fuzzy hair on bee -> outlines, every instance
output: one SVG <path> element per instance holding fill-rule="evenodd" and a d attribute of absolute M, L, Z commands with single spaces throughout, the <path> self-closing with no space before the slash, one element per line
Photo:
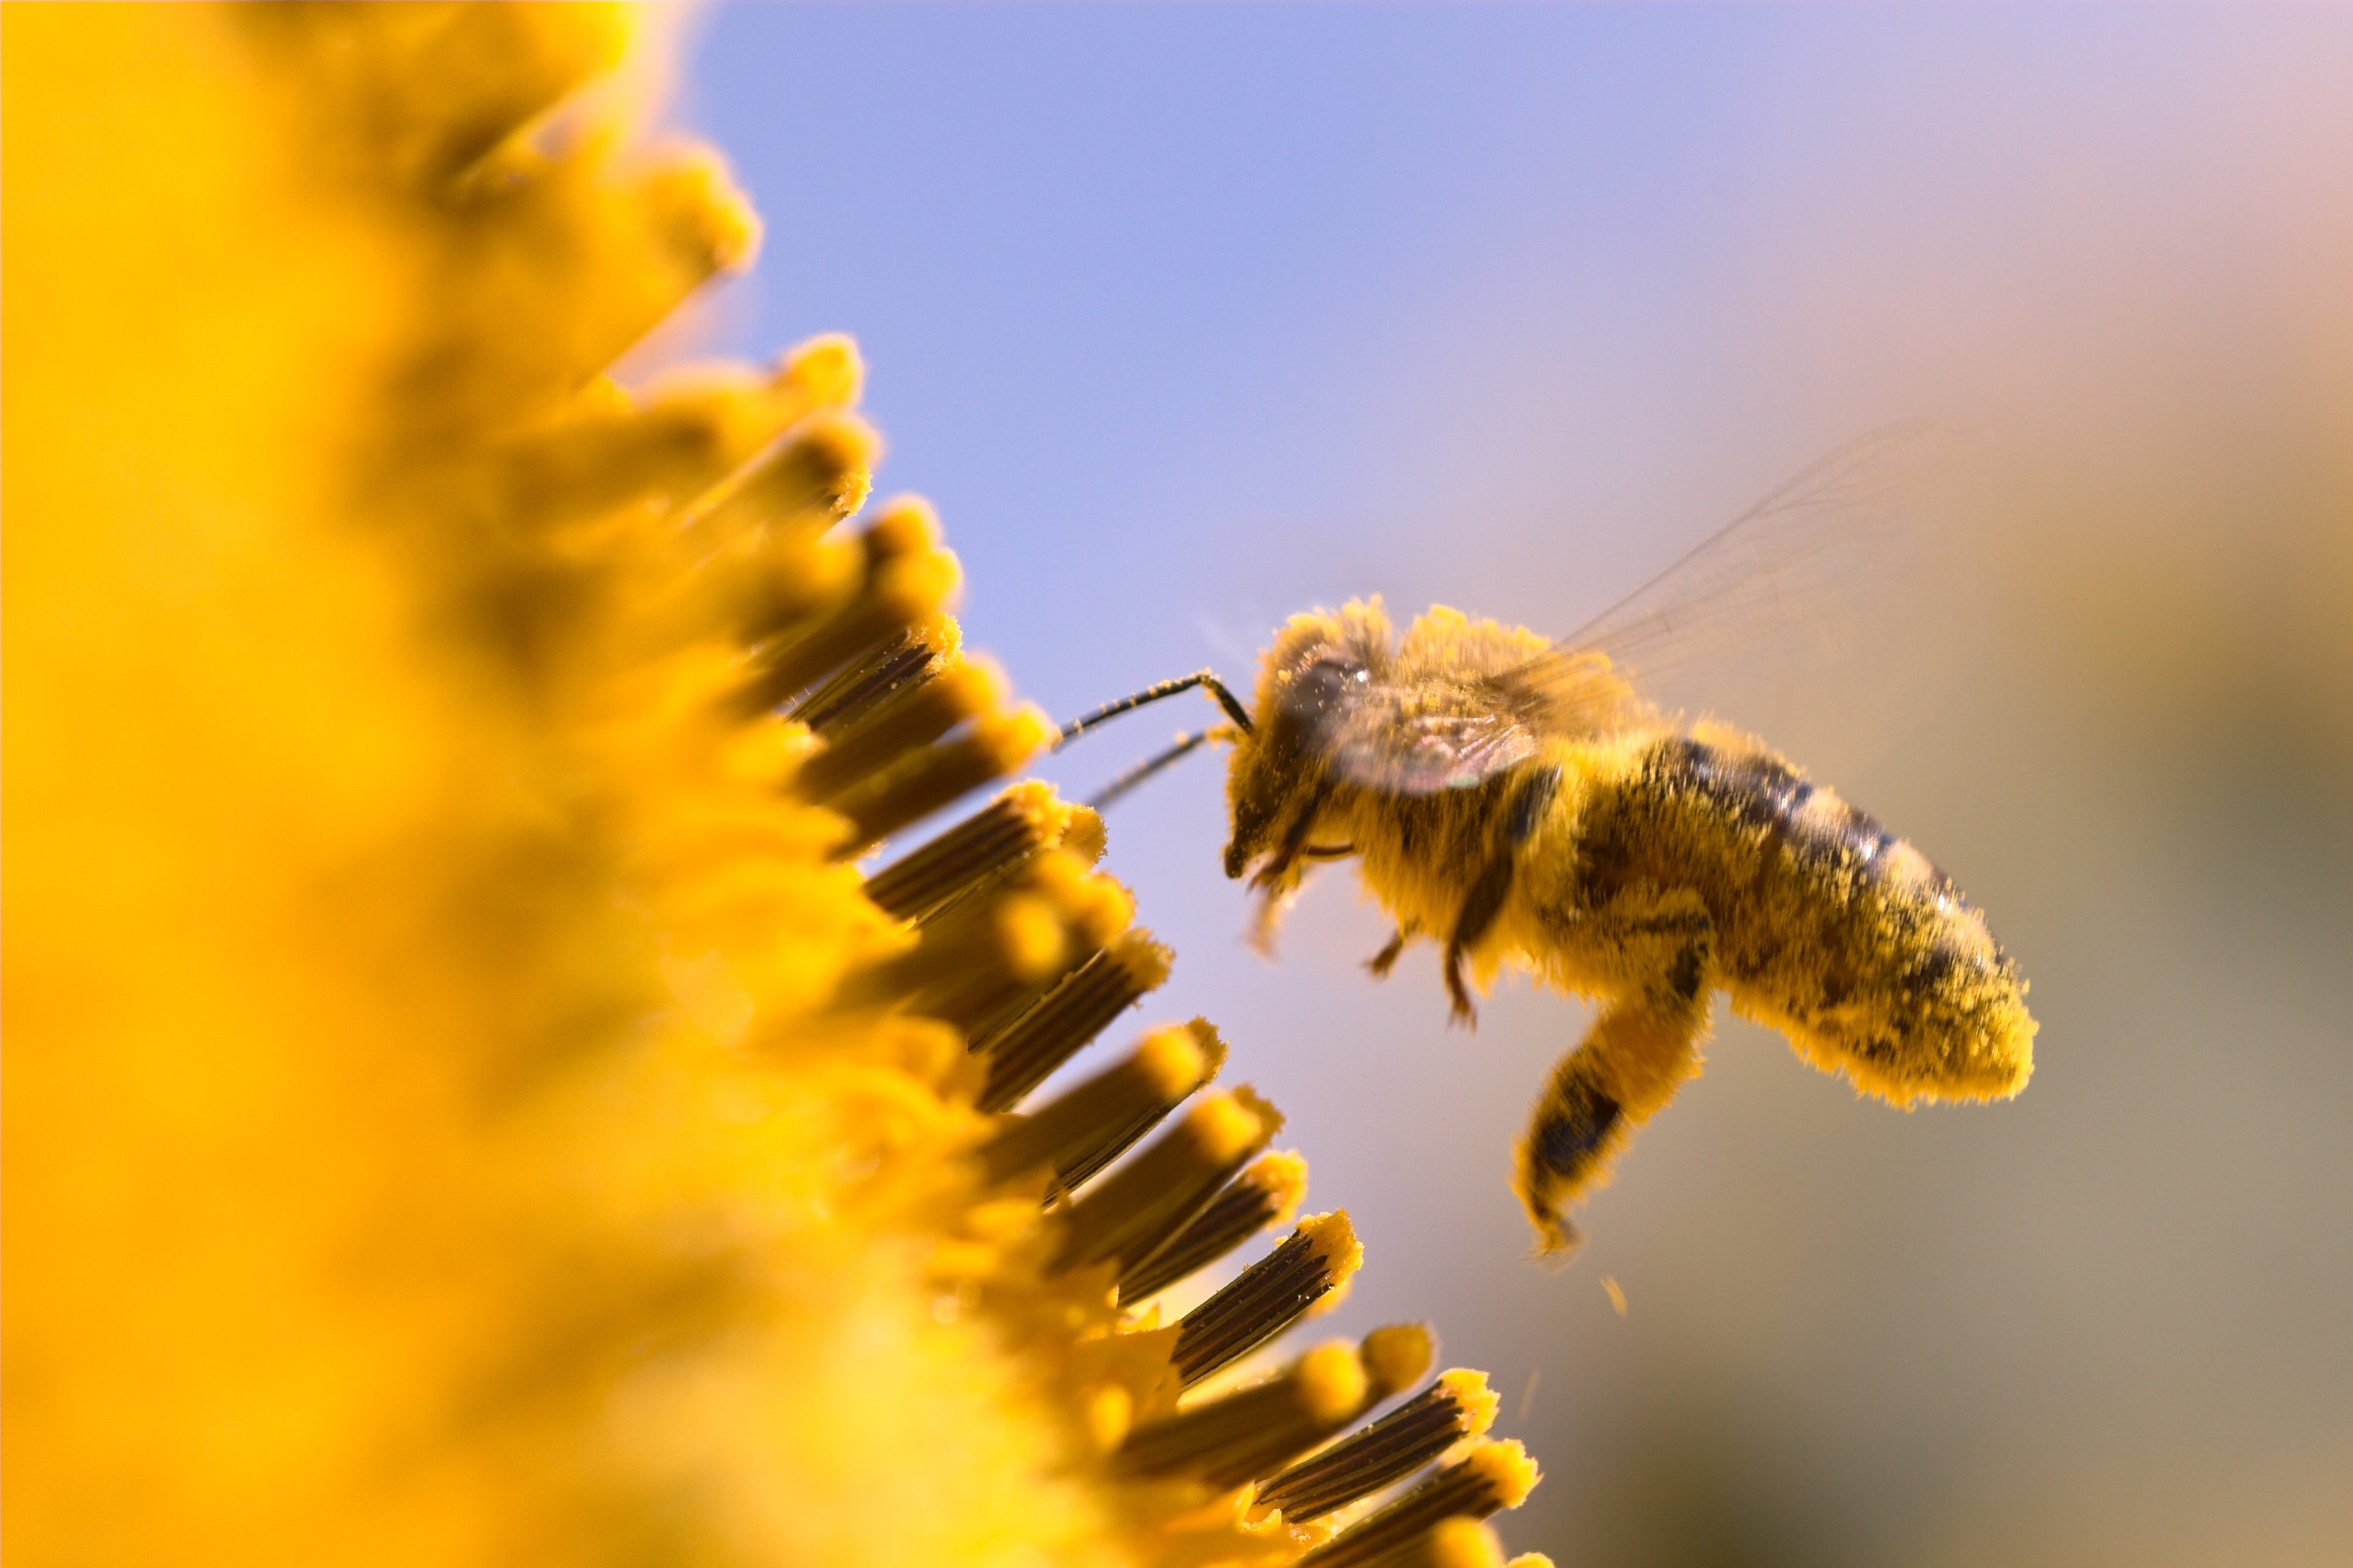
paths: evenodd
<path fill-rule="evenodd" d="M 1514 1184 L 1545 1254 L 1565 1255 L 1579 1239 L 1568 1212 L 1603 1184 L 1631 1135 L 1698 1072 L 1715 999 L 1785 1037 L 1802 1058 L 1893 1104 L 2010 1098 L 2029 1080 L 2036 1027 L 2018 968 L 1953 880 L 1915 848 L 1755 738 L 1708 719 L 1688 723 L 1646 700 L 1608 649 L 1666 646 L 1711 620 L 1730 624 L 1767 604 L 1785 617 L 1806 597 L 1790 564 L 1844 566 L 1904 498 L 1898 479 L 1920 446 L 1921 426 L 1896 426 L 1831 455 L 1725 528 L 1578 635 L 1562 641 L 1435 605 L 1398 633 L 1377 598 L 1295 616 L 1275 635 L 1247 707 L 1206 670 L 1149 689 L 1066 726 L 1065 741 L 1115 714 L 1197 686 L 1216 696 L 1230 721 L 1186 738 L 1112 785 L 1100 805 L 1207 741 L 1229 742 L 1227 875 L 1248 878 L 1261 898 L 1255 930 L 1262 948 L 1311 866 L 1350 859 L 1396 932 L 1366 967 L 1384 977 L 1411 942 L 1437 943 L 1454 1019 L 1475 1023 L 1474 996 L 1507 968 L 1599 1005 L 1591 1026 L 1554 1068 L 1514 1154 Z"/>

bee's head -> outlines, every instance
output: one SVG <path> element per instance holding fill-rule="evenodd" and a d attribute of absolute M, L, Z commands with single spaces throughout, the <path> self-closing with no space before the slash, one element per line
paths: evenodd
<path fill-rule="evenodd" d="M 1224 868 L 1229 878 L 1240 878 L 1255 863 L 1268 858 L 1273 851 L 1281 824 L 1290 820 L 1303 788 L 1295 739 L 1280 733 L 1268 724 L 1262 705 L 1252 733 L 1237 737 L 1229 762 L 1227 786 L 1231 836 L 1224 852 Z"/>
<path fill-rule="evenodd" d="M 1231 834 L 1223 859 L 1228 876 L 1237 878 L 1259 865 L 1261 882 L 1277 897 L 1298 880 L 1301 865 L 1277 863 L 1286 841 L 1301 832 L 1328 798 L 1329 785 L 1319 738 L 1319 719 L 1345 700 L 1349 684 L 1386 663 L 1392 640 L 1389 624 L 1377 599 L 1349 603 L 1338 615 L 1318 611 L 1293 616 L 1262 659 L 1252 707 L 1253 730 L 1237 738 L 1229 767 L 1228 792 Z"/>

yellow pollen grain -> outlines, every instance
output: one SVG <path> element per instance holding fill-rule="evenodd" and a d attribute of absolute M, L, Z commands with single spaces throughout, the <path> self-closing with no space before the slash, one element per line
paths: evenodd
<path fill-rule="evenodd" d="M 1499 1538 L 1485 1521 L 1457 1516 L 1441 1521 L 1432 1529 L 1421 1548 L 1421 1560 L 1431 1568 L 1503 1568 L 1504 1558 Z"/>
<path fill-rule="evenodd" d="M 1437 1347 L 1434 1334 L 1426 1324 L 1385 1325 L 1366 1334 L 1359 1353 L 1377 1398 L 1409 1387 L 1426 1374 L 1435 1356 Z"/>
<path fill-rule="evenodd" d="M 1059 847 L 1076 855 L 1091 865 L 1100 861 L 1105 852 L 1107 842 L 1103 820 L 1099 813 L 1082 805 L 1067 807 L 1068 814 L 1060 829 Z"/>
<path fill-rule="evenodd" d="M 1541 1479 L 1540 1468 L 1517 1439 L 1482 1442 L 1473 1447 L 1460 1463 L 1491 1487 L 1502 1509 L 1516 1508 Z"/>
<path fill-rule="evenodd" d="M 874 559 L 879 562 L 938 550 L 944 535 L 935 511 L 927 500 L 916 496 L 897 496 L 879 506 L 865 531 L 864 540 Z"/>
<path fill-rule="evenodd" d="M 1194 1034 L 1185 1026 L 1155 1030 L 1137 1044 L 1134 1059 L 1137 1069 L 1150 1091 L 1165 1098 L 1178 1096 L 1205 1080 L 1211 1072 L 1209 1058 Z"/>
<path fill-rule="evenodd" d="M 1206 1163 L 1218 1164 L 1241 1158 L 1253 1144 L 1272 1134 L 1261 1116 L 1236 1094 L 1230 1093 L 1207 1099 L 1186 1117 L 1183 1126 L 1187 1138 Z"/>
<path fill-rule="evenodd" d="M 1303 1201 L 1307 1186 L 1308 1168 L 1306 1159 L 1295 1151 L 1275 1151 L 1261 1156 L 1246 1168 L 1240 1178 L 1264 1194 L 1272 1208 L 1264 1225 L 1270 1229 L 1290 1224 Z"/>
<path fill-rule="evenodd" d="M 1097 873 L 1084 886 L 1072 911 L 1074 933 L 1082 946 L 1092 950 L 1107 947 L 1128 929 L 1136 912 L 1133 896 L 1120 882 Z"/>
<path fill-rule="evenodd" d="M 1346 1211 L 1339 1211 L 1301 1219 L 1296 1227 L 1322 1263 L 1335 1289 L 1356 1272 L 1362 1264 L 1364 1252 Z"/>
<path fill-rule="evenodd" d="M 1036 984 L 1050 976 L 1062 963 L 1069 950 L 1062 925 L 1050 903 L 1042 899 L 1018 893 L 1002 900 L 994 915 L 993 925 L 1004 970 L 1018 979 Z"/>
<path fill-rule="evenodd" d="M 1246 1107 L 1259 1118 L 1263 1127 L 1263 1137 L 1271 1138 L 1281 1131 L 1286 1121 L 1285 1114 L 1271 1102 L 1257 1092 L 1252 1085 L 1236 1085 L 1231 1092 L 1238 1101 Z"/>
<path fill-rule="evenodd" d="M 840 406 L 855 403 L 860 395 L 865 376 L 864 362 L 854 340 L 844 334 L 823 334 L 799 345 L 783 360 L 781 380 L 813 405 Z"/>
<path fill-rule="evenodd" d="M 1485 1373 L 1475 1370 L 1455 1369 L 1443 1373 L 1439 1380 L 1440 1385 L 1463 1413 L 1461 1424 L 1463 1436 L 1475 1437 L 1483 1434 L 1492 1427 L 1500 1412 L 1500 1394 L 1490 1386 Z"/>
<path fill-rule="evenodd" d="M 1110 960 L 1126 974 L 1130 987 L 1140 993 L 1155 990 L 1166 982 L 1173 963 L 1173 950 L 1152 940 L 1149 931 L 1136 930 L 1129 931 L 1107 950 Z"/>
<path fill-rule="evenodd" d="M 1128 1390 L 1116 1384 L 1095 1387 L 1082 1397 L 1082 1417 L 1088 1442 L 1096 1453 L 1105 1455 L 1115 1452 L 1133 1428 L 1134 1399 Z"/>
<path fill-rule="evenodd" d="M 1294 1375 L 1301 1404 L 1312 1418 L 1321 1424 L 1332 1424 L 1345 1419 L 1365 1405 L 1369 1384 L 1356 1348 L 1345 1341 L 1333 1341 L 1312 1348 L 1300 1358 Z"/>

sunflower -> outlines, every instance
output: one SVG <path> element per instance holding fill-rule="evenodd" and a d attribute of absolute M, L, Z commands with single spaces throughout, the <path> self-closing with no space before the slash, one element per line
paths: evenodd
<path fill-rule="evenodd" d="M 702 284 L 751 260 L 759 227 L 710 152 L 643 141 L 640 16 L 610 7 L 9 8 L 6 13 L 6 1500 L 11 1548 L 29 1562 L 1497 1563 L 1489 1517 L 1535 1481 L 1479 1373 L 1440 1372 L 1421 1324 L 1281 1352 L 1276 1338 L 1339 1298 L 1362 1256 L 1345 1212 L 1302 1215 L 1306 1166 L 1202 1019 L 1096 1047 L 1167 974 L 1171 958 L 1104 870 L 1101 820 L 1017 774 L 1057 731 L 960 640 L 956 563 L 923 501 L 869 498 L 879 440 L 855 413 L 861 366 L 844 339 L 622 390 L 607 367 Z M 1248 1264 L 1180 1316 L 1163 1297 L 1229 1256 Z M 1092 1047 L 1067 1089 L 1039 1087 Z"/>

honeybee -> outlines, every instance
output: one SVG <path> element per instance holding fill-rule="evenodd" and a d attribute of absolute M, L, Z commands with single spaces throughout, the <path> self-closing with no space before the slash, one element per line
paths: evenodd
<path fill-rule="evenodd" d="M 1473 994 L 1508 967 L 1599 1005 L 1589 1030 L 1556 1064 L 1514 1153 L 1514 1186 L 1546 1254 L 1567 1254 L 1580 1238 L 1567 1213 L 1600 1184 L 1634 1131 L 1696 1074 L 1716 992 L 1736 1014 L 1778 1030 L 1805 1059 L 1892 1103 L 2009 1098 L 2027 1083 L 2035 1031 L 2019 970 L 1951 879 L 1916 849 L 1756 739 L 1709 719 L 1688 723 L 1643 699 L 1612 651 L 1715 616 L 1781 561 L 1836 552 L 1859 484 L 1903 436 L 1874 437 L 1803 474 L 1580 634 L 1560 640 L 1434 606 L 1398 633 L 1377 599 L 1293 616 L 1264 654 L 1248 708 L 1208 670 L 1162 684 L 1066 725 L 1066 740 L 1118 713 L 1197 686 L 1217 698 L 1230 721 L 1187 738 L 1113 786 L 1114 795 L 1206 741 L 1229 742 L 1227 873 L 1258 889 L 1264 933 L 1315 862 L 1351 860 L 1396 932 L 1367 967 L 1385 977 L 1409 942 L 1438 942 L 1454 1020 L 1475 1023 Z"/>

